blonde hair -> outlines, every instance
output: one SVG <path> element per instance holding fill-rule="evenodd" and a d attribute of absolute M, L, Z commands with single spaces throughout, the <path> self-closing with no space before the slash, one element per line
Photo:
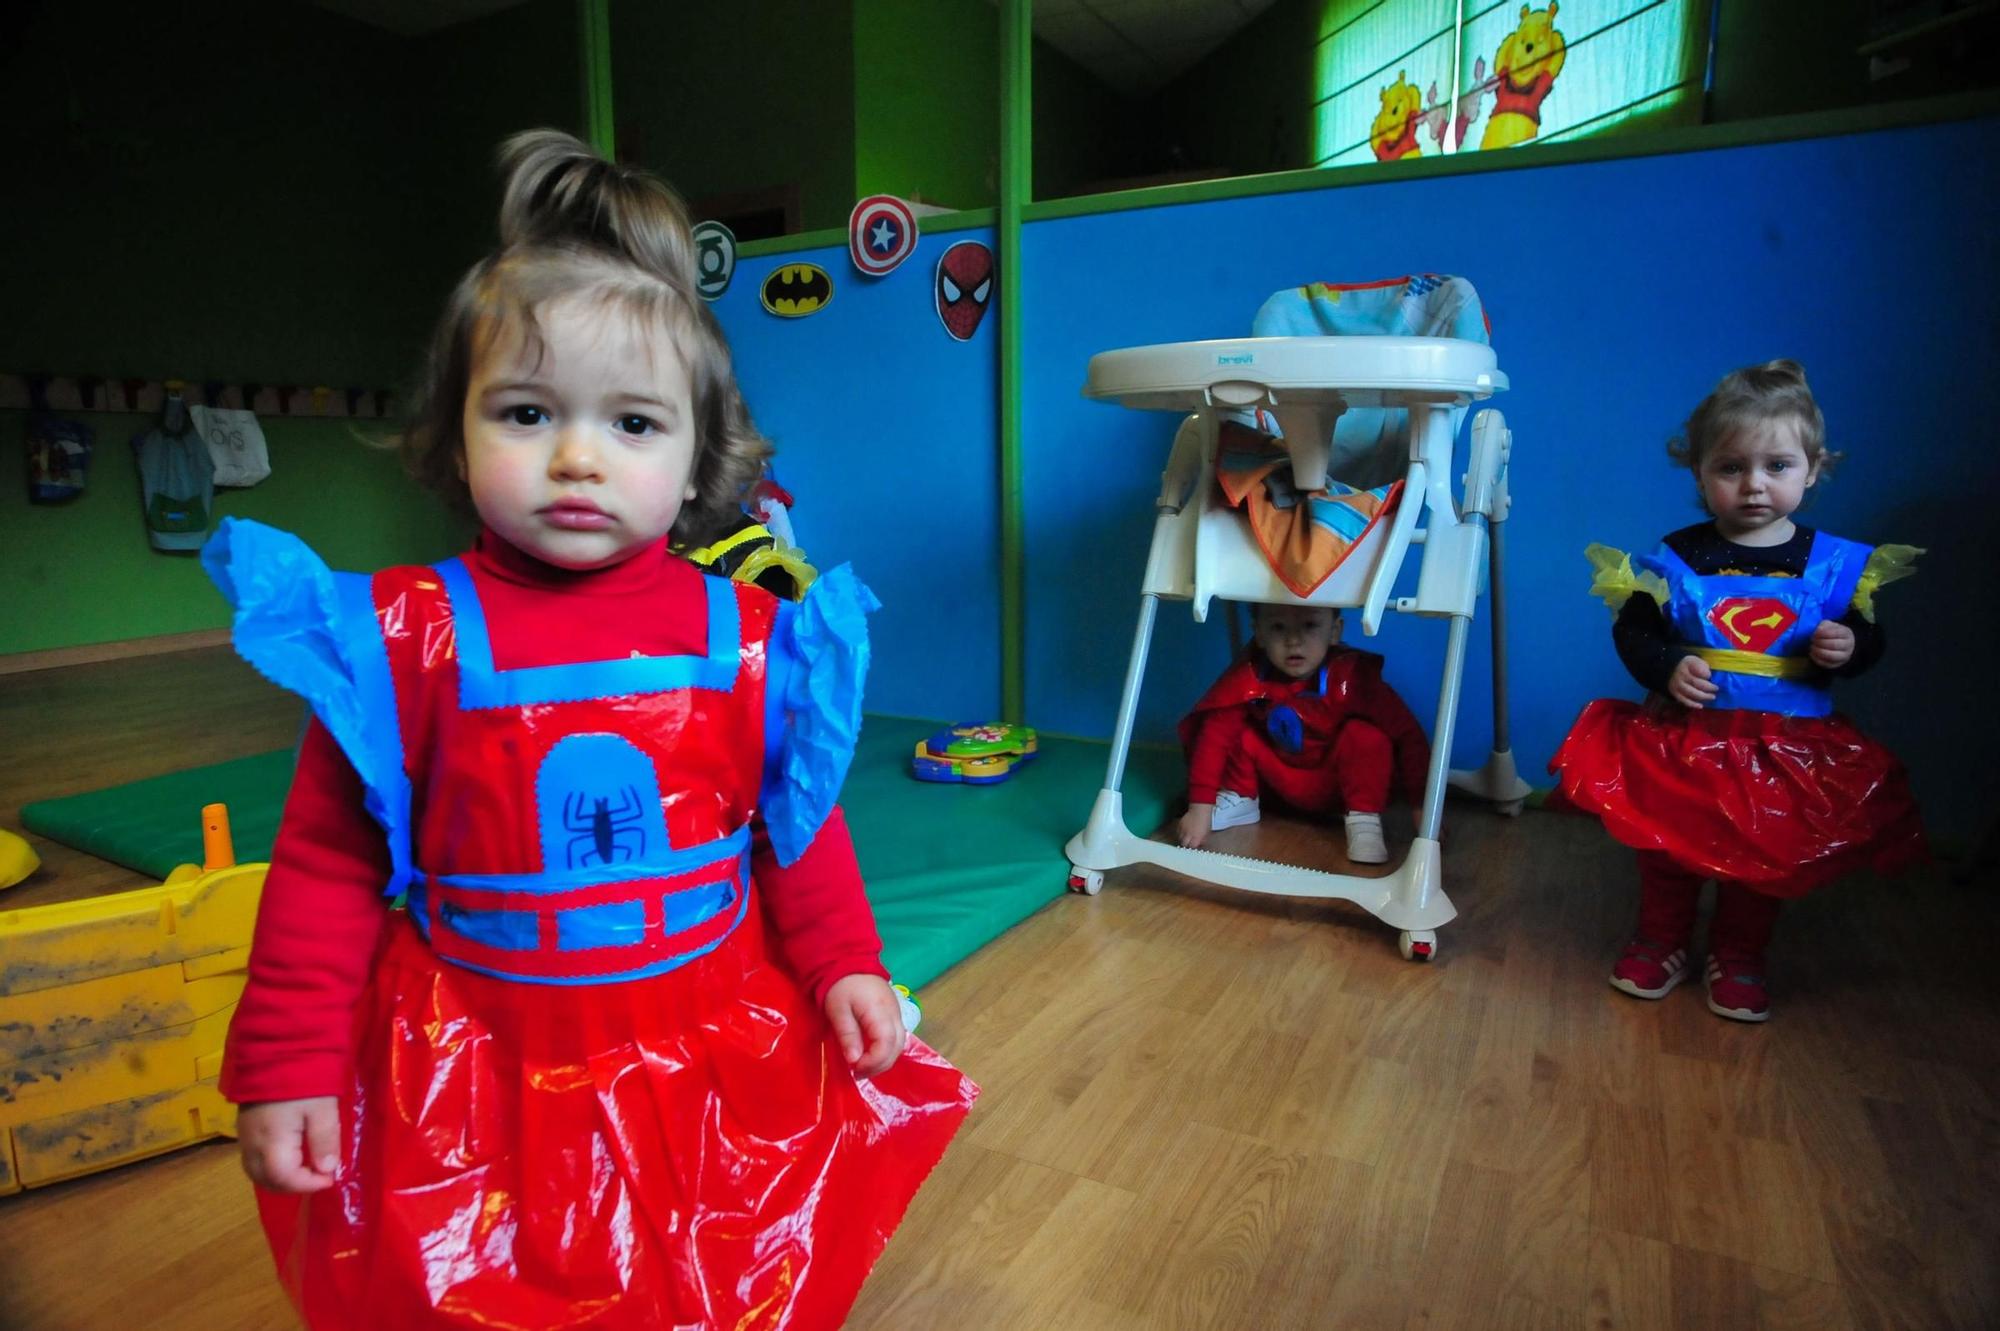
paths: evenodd
<path fill-rule="evenodd" d="M 728 344 L 710 309 L 695 293 L 693 246 L 687 208 L 668 185 L 648 173 L 609 162 L 569 134 L 545 129 L 512 135 L 500 147 L 499 164 L 505 178 L 498 249 L 474 265 L 458 283 L 436 328 L 402 450 L 411 475 L 464 511 L 473 507 L 463 473 L 463 409 L 477 359 L 506 328 L 517 328 L 536 355 L 543 345 L 536 313 L 554 300 L 585 296 L 607 314 L 623 314 L 643 337 L 664 329 L 689 375 L 695 430 L 692 498 L 681 509 L 670 536 L 675 545 L 706 542 L 730 521 L 772 449 L 755 428 L 736 382 Z"/>
<path fill-rule="evenodd" d="M 1798 441 L 1810 465 L 1817 465 L 1822 473 L 1829 472 L 1841 455 L 1826 448 L 1824 417 L 1811 391 L 1801 364 L 1789 359 L 1778 359 L 1734 371 L 1723 378 L 1686 421 L 1682 433 L 1669 441 L 1668 452 L 1674 460 L 1698 473 L 1706 456 L 1746 425 L 1788 421 L 1796 427 Z"/>

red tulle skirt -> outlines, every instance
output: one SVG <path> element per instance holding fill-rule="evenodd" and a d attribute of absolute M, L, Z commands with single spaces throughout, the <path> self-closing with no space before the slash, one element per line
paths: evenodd
<path fill-rule="evenodd" d="M 1598 816 L 1615 839 L 1639 849 L 1664 852 L 1689 871 L 1742 882 L 1772 896 L 1797 897 L 1857 868 L 1891 873 L 1924 857 L 1924 836 L 1905 770 L 1892 753 L 1839 715 L 1811 718 L 1748 710 L 1688 709 L 1657 698 L 1644 705 L 1602 699 L 1587 705 L 1549 766 L 1560 779 L 1555 802 Z"/>
<path fill-rule="evenodd" d="M 439 960 L 405 917 L 392 924 L 358 1020 L 355 1084 L 342 1101 L 341 1166 L 335 1188 L 303 1197 L 259 1192 L 260 1211 L 285 1285 L 313 1331 L 420 1328 L 834 1328 L 978 1092 L 969 1080 L 915 1039 L 888 1073 L 863 1081 L 850 1074 L 819 1010 L 768 957 L 756 902 L 717 951 L 653 980 L 571 988 L 495 980 Z"/>

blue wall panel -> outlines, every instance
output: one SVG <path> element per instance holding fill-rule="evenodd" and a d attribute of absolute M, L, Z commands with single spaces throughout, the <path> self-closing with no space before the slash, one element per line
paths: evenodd
<path fill-rule="evenodd" d="M 1610 647 L 1607 612 L 1588 596 L 1582 549 L 1592 539 L 1635 549 L 1700 516 L 1690 476 L 1669 463 L 1663 444 L 1719 376 L 1740 364 L 1786 355 L 1805 363 L 1844 461 L 1802 516 L 1848 537 L 1928 545 L 1924 573 L 1881 598 L 1891 651 L 1880 668 L 1841 688 L 1841 705 L 1909 761 L 1935 826 L 1962 838 L 1993 813 L 1980 768 L 1995 739 L 1990 706 L 1973 703 L 2000 639 L 1980 578 L 2000 551 L 1990 534 L 2000 471 L 1988 426 L 2000 408 L 1999 259 L 1992 224 L 2000 194 L 2000 123 L 1991 119 L 1782 144 L 1371 185 L 1048 221 L 1026 229 L 1028 383 L 1026 407 L 1028 690 L 1031 720 L 1057 732 L 1108 734 L 1130 641 L 1155 489 L 1174 421 L 1080 399 L 1087 357 L 1117 346 L 1241 334 L 1269 291 L 1310 280 L 1363 281 L 1424 269 L 1468 275 L 1485 297 L 1497 353 L 1515 388 L 1496 400 L 1517 434 L 1510 546 L 1517 755 L 1534 780 L 1584 700 L 1637 694 Z M 1225 661 L 1225 632 L 1165 608 L 1140 733 L 1158 739 Z M 1444 636 L 1438 623 L 1394 620 L 1370 646 L 1390 654 L 1390 676 L 1422 716 L 1433 706 Z M 1475 762 L 1485 743 L 1488 682 L 1478 633 L 1456 757 Z"/>
<path fill-rule="evenodd" d="M 999 703 L 999 635 L 996 324 L 990 316 L 965 344 L 947 335 L 933 307 L 933 271 L 943 249 L 962 239 L 993 243 L 990 232 L 963 231 L 922 238 L 918 252 L 884 279 L 864 279 L 854 270 L 843 247 L 783 256 L 782 262 L 815 262 L 832 276 L 836 292 L 830 307 L 803 319 L 780 319 L 762 310 L 757 289 L 781 258 L 746 259 L 716 309 L 732 342 L 744 391 L 759 427 L 778 445 L 777 477 L 795 495 L 797 532 L 810 557 L 822 567 L 850 561 L 885 604 L 871 622 L 875 652 L 865 703 L 873 711 L 910 716 L 990 717 Z"/>
<path fill-rule="evenodd" d="M 1991 512 L 2000 474 L 1986 424 L 2000 414 L 2000 323 L 1992 308 L 2000 271 L 1990 220 L 2000 202 L 2000 122 L 1989 119 L 1779 144 L 1371 185 L 1036 222 L 1025 229 L 1028 720 L 1054 732 L 1107 735 L 1130 642 L 1155 490 L 1174 420 L 1087 402 L 1077 394 L 1091 353 L 1125 345 L 1239 334 L 1269 291 L 1308 280 L 1364 281 L 1422 269 L 1468 275 L 1483 293 L 1512 391 L 1497 400 L 1517 434 L 1511 542 L 1516 751 L 1534 780 L 1584 700 L 1637 694 L 1610 648 L 1607 613 L 1587 595 L 1582 549 L 1592 539 L 1638 549 L 1699 516 L 1690 477 L 1669 463 L 1663 444 L 1720 374 L 1745 363 L 1787 354 L 1806 364 L 1844 460 L 1804 517 L 1855 539 L 1928 545 L 1924 573 L 1883 596 L 1891 652 L 1880 668 L 1841 688 L 1841 705 L 1909 761 L 1934 827 L 1962 840 L 1992 815 L 1980 766 L 1996 735 L 1978 690 L 2000 637 L 1977 580 L 1996 555 Z M 720 306 L 757 420 L 781 447 L 780 478 L 799 495 L 801 533 L 816 560 L 852 560 L 883 597 L 869 707 L 902 714 L 984 716 L 998 701 L 998 605 L 994 321 L 966 345 L 946 338 L 931 307 L 930 274 L 944 245 L 985 232 L 926 237 L 915 259 L 879 283 L 858 278 L 839 248 L 798 255 L 828 268 L 838 287 L 830 310 L 798 322 L 761 311 L 755 288 L 778 259 L 747 260 Z M 1226 659 L 1226 633 L 1169 606 L 1158 631 L 1140 735 L 1158 740 Z M 1422 716 L 1434 708 L 1443 626 L 1394 618 L 1369 646 L 1390 655 L 1390 676 Z M 1475 762 L 1485 743 L 1489 700 L 1483 626 L 1476 635 L 1456 758 Z"/>

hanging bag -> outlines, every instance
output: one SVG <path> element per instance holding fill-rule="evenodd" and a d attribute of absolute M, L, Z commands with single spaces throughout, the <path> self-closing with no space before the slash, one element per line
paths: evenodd
<path fill-rule="evenodd" d="M 213 464 L 201 435 L 191 427 L 179 397 L 169 397 L 163 424 L 131 441 L 140 475 L 146 525 L 153 548 L 161 550 L 198 550 L 206 540 L 213 499 Z"/>
<path fill-rule="evenodd" d="M 213 465 L 213 484 L 220 487 L 247 487 L 255 485 L 271 474 L 266 438 L 253 411 L 196 405 L 190 408 L 195 428 L 205 442 Z"/>
<path fill-rule="evenodd" d="M 38 412 L 29 417 L 26 429 L 28 497 L 35 504 L 52 504 L 67 501 L 81 494 L 86 484 L 92 449 L 93 430 L 79 422 Z"/>

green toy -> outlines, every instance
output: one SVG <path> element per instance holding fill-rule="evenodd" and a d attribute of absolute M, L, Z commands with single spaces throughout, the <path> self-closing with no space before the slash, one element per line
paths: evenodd
<path fill-rule="evenodd" d="M 960 723 L 936 732 L 916 746 L 912 761 L 912 774 L 922 781 L 992 784 L 1008 779 L 1018 767 L 1032 761 L 1039 751 L 1036 733 L 1031 727 L 1009 723 Z"/>

